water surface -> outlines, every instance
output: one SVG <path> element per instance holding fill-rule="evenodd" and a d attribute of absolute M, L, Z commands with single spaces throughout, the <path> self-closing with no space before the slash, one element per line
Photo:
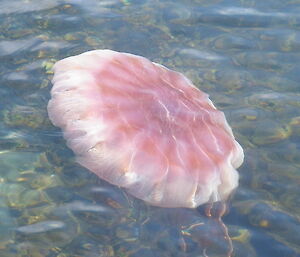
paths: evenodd
<path fill-rule="evenodd" d="M 4 257 L 17 256 L 102 257 L 226 256 L 229 242 L 223 238 L 224 229 L 216 218 L 208 218 L 201 207 L 195 210 L 179 209 L 174 210 L 150 207 L 126 194 L 121 190 L 102 181 L 76 163 L 73 154 L 66 146 L 59 129 L 52 126 L 47 116 L 46 107 L 50 94 L 53 63 L 62 58 L 89 50 L 107 48 L 141 55 L 185 74 L 202 90 L 208 93 L 217 107 L 225 113 L 237 139 L 245 149 L 245 163 L 240 169 L 240 184 L 229 204 L 229 212 L 223 218 L 234 247 L 233 257 L 300 257 L 300 202 L 299 198 L 300 170 L 300 0 L 285 1 L 275 0 L 258 1 L 188 0 L 177 1 L 149 0 L 43 0 L 1 0 L 0 5 L 0 212 L 0 255 Z"/>

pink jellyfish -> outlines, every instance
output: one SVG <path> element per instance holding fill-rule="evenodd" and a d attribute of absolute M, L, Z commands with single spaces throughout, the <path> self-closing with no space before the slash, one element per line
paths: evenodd
<path fill-rule="evenodd" d="M 49 117 L 53 124 L 61 128 L 68 145 L 74 152 L 79 163 L 106 181 L 124 188 L 132 195 L 152 205 L 164 207 L 183 207 L 194 208 L 204 203 L 225 200 L 238 185 L 238 174 L 236 170 L 242 163 L 244 157 L 242 148 L 236 141 L 223 113 L 215 108 L 208 95 L 198 89 L 183 75 L 140 56 L 108 50 L 94 50 L 58 61 L 54 67 L 53 87 L 48 107 Z"/>

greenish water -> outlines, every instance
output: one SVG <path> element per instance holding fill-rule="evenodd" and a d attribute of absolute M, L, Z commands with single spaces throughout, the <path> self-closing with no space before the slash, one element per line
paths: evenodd
<path fill-rule="evenodd" d="M 19 256 L 100 257 L 167 257 L 226 256 L 230 242 L 224 239 L 223 227 L 217 219 L 205 217 L 203 207 L 194 210 L 154 208 L 128 196 L 121 190 L 102 181 L 75 163 L 73 154 L 66 146 L 60 130 L 52 126 L 47 117 L 46 106 L 50 96 L 51 65 L 57 60 L 89 50 L 107 48 L 141 55 L 185 74 L 200 88 L 209 94 L 216 106 L 224 111 L 237 139 L 245 149 L 245 163 L 240 169 L 240 184 L 229 204 L 229 213 L 222 218 L 231 238 L 234 250 L 233 257 L 300 257 L 300 249 L 300 29 L 300 0 L 237 1 L 205 0 L 160 1 L 156 0 L 60 0 L 0 0 L 0 257 Z"/>

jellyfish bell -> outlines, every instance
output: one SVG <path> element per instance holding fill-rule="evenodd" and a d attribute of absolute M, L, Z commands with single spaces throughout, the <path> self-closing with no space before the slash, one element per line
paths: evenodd
<path fill-rule="evenodd" d="M 61 128 L 68 145 L 74 152 L 78 162 L 101 178 L 113 184 L 124 188 L 132 195 L 152 205 L 164 207 L 183 207 L 194 208 L 204 203 L 225 200 L 238 185 L 238 174 L 236 170 L 243 161 L 243 150 L 235 139 L 223 113 L 215 108 L 208 95 L 198 89 L 183 75 L 140 56 L 108 50 L 94 50 L 58 61 L 54 66 L 53 86 L 48 107 L 49 118 L 54 125 Z"/>

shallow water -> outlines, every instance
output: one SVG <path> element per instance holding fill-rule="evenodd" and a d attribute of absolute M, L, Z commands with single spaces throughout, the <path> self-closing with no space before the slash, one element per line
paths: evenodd
<path fill-rule="evenodd" d="M 208 93 L 217 107 L 224 111 L 237 139 L 245 149 L 245 163 L 240 169 L 240 184 L 229 204 L 229 212 L 222 218 L 231 238 L 234 250 L 233 257 L 285 257 L 300 256 L 300 188 L 300 52 L 300 0 L 237 1 L 205 0 L 160 1 L 156 0 L 60 0 L 1 0 L 0 5 L 0 223 L 0 256 L 65 256 L 145 257 L 184 256 L 226 256 L 229 246 L 228 240 L 224 239 L 224 228 L 216 218 L 204 216 L 203 206 L 195 210 L 179 209 L 174 210 L 151 207 L 127 195 L 121 190 L 102 181 L 75 163 L 73 154 L 66 146 L 59 129 L 53 127 L 47 117 L 46 107 L 51 87 L 52 65 L 57 60 L 89 50 L 107 48 L 139 54 L 168 67 L 182 72 L 204 91 Z"/>

